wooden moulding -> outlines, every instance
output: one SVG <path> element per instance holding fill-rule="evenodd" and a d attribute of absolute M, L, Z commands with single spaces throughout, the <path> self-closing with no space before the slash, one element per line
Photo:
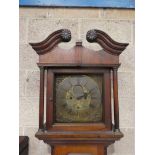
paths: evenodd
<path fill-rule="evenodd" d="M 39 56 L 39 61 L 38 65 L 41 66 L 46 66 L 51 67 L 55 66 L 59 67 L 66 66 L 74 67 L 75 66 L 79 66 L 83 67 L 88 66 L 92 67 L 94 66 L 101 67 L 105 67 L 118 66 L 119 64 L 119 56 L 122 52 L 129 45 L 126 43 L 119 43 L 115 41 L 103 31 L 93 29 L 88 31 L 86 37 L 87 41 L 91 43 L 98 43 L 103 49 L 99 51 L 95 51 L 91 49 L 85 48 L 82 44 L 82 42 L 76 42 L 76 45 L 70 49 L 63 49 L 58 46 L 59 43 L 64 42 L 69 42 L 71 39 L 71 34 L 70 30 L 66 29 L 60 29 L 62 30 L 55 31 L 44 40 L 42 42 L 36 43 L 30 43 L 30 44 L 35 51 L 36 51 Z"/>
<path fill-rule="evenodd" d="M 93 131 L 95 132 L 90 131 L 84 132 L 86 131 L 76 132 L 56 131 L 55 132 L 45 131 L 45 132 L 40 130 L 40 131 L 37 132 L 35 136 L 39 139 L 44 141 L 47 142 L 52 143 L 53 140 L 53 143 L 71 143 L 84 143 L 86 142 L 91 144 L 92 143 L 102 143 L 108 141 L 114 142 L 114 141 L 118 140 L 123 137 L 123 133 L 122 132 L 104 131 Z"/>

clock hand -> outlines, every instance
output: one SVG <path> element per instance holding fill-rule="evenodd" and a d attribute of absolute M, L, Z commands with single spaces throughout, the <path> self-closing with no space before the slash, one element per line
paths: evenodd
<path fill-rule="evenodd" d="M 78 100 L 84 97 L 84 95 L 80 95 L 82 96 L 78 96 L 76 99 Z"/>
<path fill-rule="evenodd" d="M 77 97 L 76 99 L 78 99 L 78 100 L 84 97 L 86 99 L 88 95 L 89 94 L 85 93 L 82 95 Z"/>
<path fill-rule="evenodd" d="M 98 88 L 96 87 L 92 88 L 91 90 L 89 90 L 88 94 L 90 94 L 96 89 Z"/>

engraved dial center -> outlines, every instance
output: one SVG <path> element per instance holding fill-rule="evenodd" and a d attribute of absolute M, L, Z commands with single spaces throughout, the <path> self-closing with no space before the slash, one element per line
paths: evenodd
<path fill-rule="evenodd" d="M 74 111 L 79 111 L 89 109 L 91 101 L 91 95 L 90 95 L 88 90 L 83 86 L 79 85 L 74 85 L 76 86 L 73 86 L 67 91 L 66 96 L 67 107 L 71 110 Z"/>

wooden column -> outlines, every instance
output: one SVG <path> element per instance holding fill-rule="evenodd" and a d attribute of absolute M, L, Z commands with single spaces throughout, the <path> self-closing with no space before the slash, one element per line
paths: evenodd
<path fill-rule="evenodd" d="M 39 105 L 39 129 L 43 129 L 44 127 L 44 67 L 40 67 L 40 90 Z"/>
<path fill-rule="evenodd" d="M 117 72 L 118 68 L 116 67 L 114 68 L 113 69 L 113 88 L 114 102 L 114 116 L 115 130 L 118 131 L 119 131 L 119 109 L 118 94 L 118 81 Z"/>
<path fill-rule="evenodd" d="M 46 129 L 49 129 L 51 126 L 53 122 L 53 90 L 52 92 L 53 88 L 53 84 L 54 76 L 53 72 L 49 69 L 47 69 L 47 87 L 46 96 L 47 94 L 46 101 Z"/>
<path fill-rule="evenodd" d="M 51 146 L 51 155 L 55 155 L 54 152 L 54 146 Z"/>
<path fill-rule="evenodd" d="M 104 150 L 104 155 L 107 155 L 107 147 L 105 147 Z"/>

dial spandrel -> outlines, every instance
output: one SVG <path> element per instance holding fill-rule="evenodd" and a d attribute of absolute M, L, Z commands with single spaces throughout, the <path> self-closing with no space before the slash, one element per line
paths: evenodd
<path fill-rule="evenodd" d="M 56 111 L 56 122 L 62 122 L 66 123 L 70 122 L 74 123 L 78 122 L 80 123 L 85 122 L 83 123 L 90 122 L 98 122 L 102 121 L 102 93 L 102 78 L 101 76 L 97 76 L 77 75 L 71 75 L 69 76 L 57 76 L 56 79 L 56 99 L 55 103 Z"/>

